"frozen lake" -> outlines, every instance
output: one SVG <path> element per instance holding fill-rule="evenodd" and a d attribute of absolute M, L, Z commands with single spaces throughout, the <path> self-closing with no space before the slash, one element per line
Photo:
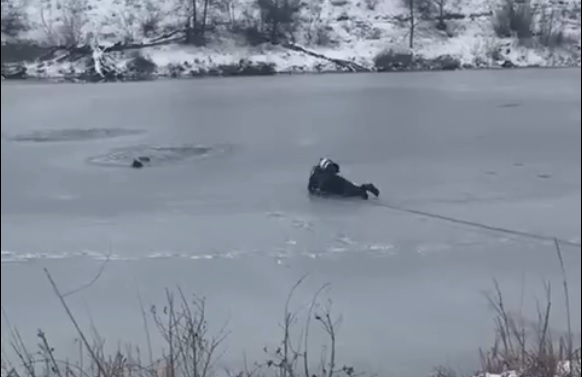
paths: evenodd
<path fill-rule="evenodd" d="M 338 347 L 341 361 L 386 376 L 419 377 L 441 362 L 472 370 L 477 362 L 477 348 L 491 341 L 492 314 L 482 294 L 496 277 L 516 307 L 524 285 L 528 301 L 541 296 L 542 277 L 560 285 L 559 266 L 551 242 L 504 233 L 389 209 L 386 204 L 567 241 L 563 246 L 571 287 L 574 324 L 580 330 L 581 271 L 580 267 L 581 143 L 580 69 L 366 75 L 334 75 L 202 80 L 100 85 L 2 84 L 1 206 L 2 306 L 27 340 L 35 341 L 36 329 L 43 326 L 63 353 L 72 348 L 73 329 L 47 284 L 41 268 L 48 267 L 64 290 L 85 284 L 98 270 L 103 258 L 111 259 L 98 283 L 70 298 L 74 311 L 87 323 L 89 312 L 108 342 L 144 340 L 136 296 L 138 289 L 146 303 L 161 303 L 165 288 L 179 284 L 187 291 L 206 295 L 216 327 L 230 317 L 229 348 L 223 360 L 227 365 L 241 362 L 244 349 L 249 359 L 261 358 L 263 345 L 276 342 L 287 291 L 305 273 L 311 274 L 294 302 L 298 308 L 325 282 L 331 283 L 335 312 L 344 318 Z M 371 181 L 381 189 L 381 198 L 362 201 L 313 200 L 305 192 L 310 167 L 323 155 L 337 159 L 345 176 L 358 182 Z M 139 170 L 127 168 L 131 155 L 152 155 L 152 166 Z M 556 305 L 556 321 L 563 318 L 560 305 Z"/>

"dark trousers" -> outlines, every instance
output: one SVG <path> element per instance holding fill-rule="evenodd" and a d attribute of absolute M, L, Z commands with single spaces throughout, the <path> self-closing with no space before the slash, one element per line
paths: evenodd
<path fill-rule="evenodd" d="M 322 179 L 320 189 L 325 192 L 336 195 L 347 197 L 359 197 L 366 196 L 366 191 L 363 187 L 356 185 L 350 181 L 339 175 L 330 175 Z"/>

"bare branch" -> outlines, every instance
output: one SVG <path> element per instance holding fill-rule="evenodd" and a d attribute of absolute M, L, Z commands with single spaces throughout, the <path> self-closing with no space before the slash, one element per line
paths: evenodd
<path fill-rule="evenodd" d="M 75 327 L 78 334 L 84 343 L 94 362 L 97 366 L 99 370 L 103 377 L 109 377 L 109 375 L 105 369 L 101 362 L 91 347 L 85 335 L 79 326 L 75 318 L 69 308 L 64 298 L 53 279 L 47 268 L 44 268 L 44 271 L 55 293 L 59 299 L 69 318 Z"/>
<path fill-rule="evenodd" d="M 571 319 L 571 315 L 570 298 L 568 280 L 563 257 L 559 241 L 555 238 L 555 247 L 556 251 L 559 261 L 562 274 L 563 282 L 563 289 L 565 297 L 566 312 L 567 320 L 567 356 L 571 366 L 573 361 L 574 356 L 573 341 L 573 337 Z"/>
<path fill-rule="evenodd" d="M 111 250 L 110 250 L 107 255 L 105 260 L 101 265 L 95 276 L 88 282 L 85 284 L 77 288 L 63 294 L 64 299 L 65 298 L 72 295 L 76 294 L 84 290 L 89 288 L 97 282 L 100 278 L 105 270 L 105 268 L 110 260 L 111 256 Z"/>

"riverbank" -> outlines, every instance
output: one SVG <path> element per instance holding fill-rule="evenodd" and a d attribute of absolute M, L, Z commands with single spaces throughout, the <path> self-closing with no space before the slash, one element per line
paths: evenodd
<path fill-rule="evenodd" d="M 303 4 L 291 12 L 287 26 L 269 26 L 267 20 L 256 15 L 257 5 L 252 2 L 240 4 L 239 13 L 232 13 L 227 21 L 210 17 L 206 31 L 198 31 L 194 40 L 192 27 L 175 29 L 176 16 L 162 9 L 147 11 L 141 22 L 135 21 L 132 29 L 123 28 L 101 13 L 116 13 L 115 7 L 84 18 L 84 28 L 80 28 L 73 44 L 47 42 L 41 27 L 25 33 L 19 38 L 7 38 L 3 32 L 2 79 L 23 79 L 28 78 L 87 82 L 148 80 L 158 78 L 173 78 L 219 76 L 243 76 L 306 73 L 410 71 L 527 67 L 580 67 L 580 6 L 576 2 L 538 3 L 530 1 L 518 6 L 511 0 L 502 0 L 495 6 L 479 1 L 461 1 L 447 6 L 439 13 L 435 9 L 411 11 L 404 6 L 406 2 L 377 1 L 371 4 L 321 0 L 311 4 Z M 157 27 L 149 33 L 140 32 L 146 20 L 155 18 Z M 29 18 L 34 18 L 35 11 L 29 10 Z M 106 26 L 115 32 L 103 32 Z"/>

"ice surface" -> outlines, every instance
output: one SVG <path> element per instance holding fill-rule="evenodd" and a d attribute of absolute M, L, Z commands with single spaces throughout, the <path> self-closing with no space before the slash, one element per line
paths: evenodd
<path fill-rule="evenodd" d="M 445 362 L 474 371 L 478 348 L 491 340 L 491 314 L 481 293 L 495 276 L 507 291 L 507 302 L 518 302 L 524 280 L 530 299 L 538 293 L 540 275 L 554 281 L 561 278 L 551 244 L 394 211 L 377 204 L 382 202 L 522 231 L 580 241 L 580 74 L 579 70 L 302 76 L 259 79 L 213 79 L 193 81 L 95 85 L 2 84 L 2 135 L 29 135 L 36 130 L 91 129 L 128 129 L 145 131 L 116 137 L 46 142 L 17 142 L 4 136 L 1 147 L 2 305 L 28 341 L 35 341 L 37 327 L 45 327 L 63 353 L 71 348 L 74 332 L 47 286 L 41 268 L 47 265 L 63 287 L 75 288 L 95 274 L 104 258 L 112 258 L 99 282 L 70 301 L 81 319 L 90 311 L 104 337 L 142 340 L 136 294 L 139 289 L 145 302 L 161 302 L 164 288 L 181 284 L 187 291 L 207 295 L 215 327 L 230 317 L 232 333 L 224 363 L 239 364 L 244 348 L 249 359 L 261 358 L 263 345 L 275 343 L 287 291 L 302 274 L 311 273 L 307 284 L 299 293 L 294 305 L 302 306 L 323 282 L 332 282 L 336 310 L 344 316 L 339 348 L 341 359 L 365 369 L 403 377 L 425 375 L 434 366 Z M 371 180 L 381 189 L 381 199 L 366 202 L 311 199 L 305 194 L 309 168 L 323 155 L 335 157 L 348 177 L 359 182 Z M 128 147 L 180 145 L 231 146 L 224 153 L 139 170 L 90 164 L 88 159 Z M 580 248 L 564 246 L 572 292 L 573 324 L 580 324 Z M 564 314 L 556 307 L 556 321 Z"/>

